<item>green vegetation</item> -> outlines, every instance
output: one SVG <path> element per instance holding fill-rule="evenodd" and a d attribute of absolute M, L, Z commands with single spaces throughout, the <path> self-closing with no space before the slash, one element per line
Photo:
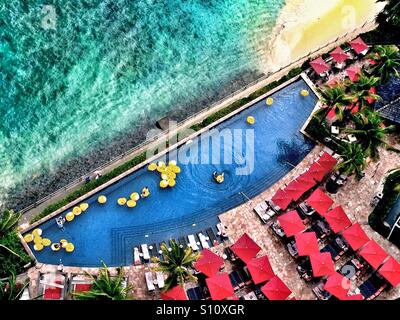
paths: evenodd
<path fill-rule="evenodd" d="M 0 281 L 0 300 L 19 300 L 21 297 L 25 288 L 28 286 L 29 282 L 25 281 L 24 283 L 18 282 L 17 283 L 16 277 L 14 273 L 12 273 L 8 278 L 1 280 Z"/>
<path fill-rule="evenodd" d="M 366 166 L 365 155 L 365 151 L 360 144 L 348 143 L 350 144 L 344 144 L 344 146 L 340 148 L 341 150 L 340 154 L 343 160 L 343 161 L 338 164 L 337 167 L 340 171 L 347 175 L 351 175 L 351 174 L 355 173 L 357 177 L 361 177 L 362 173 Z"/>
<path fill-rule="evenodd" d="M 400 2 L 397 0 L 377 0 L 381 2 L 387 1 L 387 4 L 382 12 L 377 16 L 378 27 L 374 30 L 364 34 L 362 36 L 368 43 L 381 44 L 387 44 L 400 43 Z"/>
<path fill-rule="evenodd" d="M 99 179 L 91 181 L 71 193 L 63 199 L 46 207 L 43 211 L 31 219 L 30 223 L 33 223 L 41 219 L 91 191 L 121 174 L 126 171 L 138 165 L 146 160 L 146 152 L 144 152 L 134 158 L 100 177 Z M 299 75 L 302 71 L 302 68 L 295 68 L 279 80 L 275 81 L 251 94 L 247 97 L 239 100 L 235 102 L 223 109 L 211 115 L 198 124 L 192 126 L 191 129 L 197 131 L 209 125 L 219 119 L 266 93 L 294 77 Z"/>
<path fill-rule="evenodd" d="M 17 274 L 24 271 L 24 265 L 32 261 L 26 253 L 21 243 L 17 234 L 17 225 L 21 214 L 15 213 L 11 210 L 4 210 L 0 216 L 0 278 L 7 277 L 11 274 Z"/>
<path fill-rule="evenodd" d="M 99 271 L 97 278 L 88 273 L 85 274 L 92 279 L 92 284 L 91 288 L 88 292 L 72 293 L 73 297 L 78 300 L 132 300 L 130 293 L 133 287 L 129 285 L 124 286 L 124 273 L 122 268 L 117 268 L 117 275 L 114 277 L 111 276 L 110 272 L 105 264 L 103 262 L 103 267 Z"/>
<path fill-rule="evenodd" d="M 386 238 L 388 235 L 390 230 L 383 225 L 383 221 L 386 216 L 392 208 L 394 204 L 400 195 L 400 168 L 392 172 L 386 179 L 385 184 L 383 190 L 383 196 L 371 214 L 369 215 L 368 220 L 369 223 L 372 228 Z M 396 245 L 400 247 L 400 241 L 397 240 Z M 396 241 L 396 240 L 391 239 L 392 241 Z"/>
<path fill-rule="evenodd" d="M 354 134 L 358 139 L 360 144 L 368 156 L 375 160 L 379 159 L 379 154 L 378 147 L 384 147 L 389 150 L 397 152 L 400 152 L 400 151 L 394 148 L 385 142 L 385 137 L 386 138 L 388 134 L 393 133 L 397 128 L 393 125 L 385 127 L 383 120 L 379 114 L 369 109 L 365 109 L 353 116 L 353 121 L 355 125 L 355 128 L 345 128 L 344 131 L 348 133 Z"/>
<path fill-rule="evenodd" d="M 164 256 L 164 260 L 162 261 L 157 257 L 153 257 L 152 260 L 153 262 L 158 263 L 158 267 L 153 269 L 157 271 L 162 271 L 168 274 L 167 280 L 165 282 L 165 286 L 162 290 L 167 291 L 177 285 L 183 286 L 185 281 L 192 281 L 196 282 L 197 278 L 191 273 L 190 269 L 193 265 L 193 263 L 199 259 L 200 253 L 194 253 L 190 246 L 185 249 L 181 248 L 175 241 L 171 240 L 170 245 L 171 251 L 169 251 L 165 243 L 161 244 L 161 249 Z"/>
<path fill-rule="evenodd" d="M 394 46 L 376 46 L 373 50 L 369 57 L 377 62 L 377 64 L 372 70 L 374 74 L 380 77 L 380 84 L 387 83 L 392 75 L 396 76 L 398 79 L 399 75 L 398 69 L 400 68 L 400 57 L 398 48 Z"/>

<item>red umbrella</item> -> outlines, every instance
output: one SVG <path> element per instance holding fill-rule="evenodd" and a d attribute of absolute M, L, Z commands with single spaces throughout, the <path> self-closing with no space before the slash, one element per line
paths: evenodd
<path fill-rule="evenodd" d="M 331 155 L 329 153 L 325 152 L 317 161 L 317 163 L 323 167 L 328 171 L 332 171 L 333 169 L 337 164 L 337 160 Z"/>
<path fill-rule="evenodd" d="M 319 253 L 311 255 L 310 257 L 311 267 L 312 265 L 313 276 L 316 277 L 328 276 L 334 273 L 335 273 L 335 271 L 334 264 L 332 260 L 331 255 L 329 252 L 322 252 L 324 253 Z"/>
<path fill-rule="evenodd" d="M 304 190 L 304 186 L 302 184 L 295 180 L 292 180 L 284 189 L 285 193 L 294 201 L 297 201 L 303 194 L 306 190 Z"/>
<path fill-rule="evenodd" d="M 348 68 L 347 67 L 346 72 L 348 76 L 352 82 L 357 82 L 359 80 L 359 76 L 361 72 L 361 68 L 357 66 L 352 66 Z"/>
<path fill-rule="evenodd" d="M 312 188 L 312 187 L 316 185 L 317 182 L 313 179 L 312 175 L 307 172 L 305 172 L 296 178 L 296 180 L 302 187 L 305 192 Z"/>
<path fill-rule="evenodd" d="M 197 260 L 194 266 L 196 269 L 209 277 L 211 277 L 217 274 L 221 267 L 224 263 L 224 260 L 219 256 L 207 249 L 204 249 L 201 253 L 201 257 Z"/>
<path fill-rule="evenodd" d="M 184 289 L 182 286 L 178 285 L 166 292 L 161 292 L 161 298 L 164 300 L 188 300 Z"/>
<path fill-rule="evenodd" d="M 355 50 L 357 54 L 359 54 L 369 49 L 369 46 L 365 44 L 365 42 L 360 38 L 362 37 L 359 37 L 354 40 L 350 42 L 351 47 Z"/>
<path fill-rule="evenodd" d="M 326 64 L 324 60 L 320 57 L 316 59 L 315 60 L 310 62 L 311 67 L 314 69 L 317 74 L 321 74 L 329 70 L 330 68 L 328 64 Z"/>
<path fill-rule="evenodd" d="M 320 189 L 318 187 L 311 195 L 306 201 L 306 202 L 320 214 L 322 215 L 333 205 L 334 201 Z"/>
<path fill-rule="evenodd" d="M 329 276 L 324 286 L 324 290 L 328 292 L 337 298 L 341 300 L 345 300 L 347 296 L 348 291 L 350 287 L 350 280 L 345 277 L 337 272 L 336 272 Z"/>
<path fill-rule="evenodd" d="M 241 238 L 237 240 L 235 244 L 231 247 L 232 251 L 243 261 L 247 263 L 250 260 L 256 256 L 257 254 L 261 249 L 258 245 L 259 244 L 255 243 L 245 232 Z"/>
<path fill-rule="evenodd" d="M 359 253 L 373 268 L 377 269 L 383 262 L 388 256 L 388 253 L 377 244 L 374 240 L 370 240 Z"/>
<path fill-rule="evenodd" d="M 279 277 L 275 276 L 270 280 L 270 281 L 261 288 L 261 290 L 266 297 L 270 300 L 284 300 L 292 293 L 291 291 Z"/>
<path fill-rule="evenodd" d="M 338 47 L 330 53 L 331 57 L 338 63 L 341 64 L 347 60 L 350 57 L 349 54 L 344 51 L 339 47 Z"/>
<path fill-rule="evenodd" d="M 316 162 L 314 162 L 309 168 L 307 172 L 310 175 L 316 180 L 319 182 L 323 181 L 322 180 L 328 172 L 328 170 Z"/>
<path fill-rule="evenodd" d="M 364 300 L 364 297 L 360 294 L 355 294 L 353 295 L 348 296 L 344 299 L 347 300 Z"/>
<path fill-rule="evenodd" d="M 287 237 L 289 237 L 301 232 L 305 230 L 305 226 L 302 221 L 296 210 L 293 210 L 277 217 L 278 220 Z"/>
<path fill-rule="evenodd" d="M 359 249 L 370 240 L 361 227 L 358 223 L 356 223 L 351 226 L 342 232 L 342 234 L 345 239 L 352 248 L 355 251 Z"/>
<path fill-rule="evenodd" d="M 248 269 L 252 277 L 254 283 L 257 284 L 264 282 L 271 279 L 275 275 L 268 258 L 267 256 L 262 256 L 264 257 L 255 258 L 251 259 L 247 264 Z"/>
<path fill-rule="evenodd" d="M 299 256 L 308 256 L 312 254 L 319 253 L 319 247 L 317 239 L 315 232 L 306 232 L 304 233 L 296 234 L 295 237 L 296 244 Z"/>
<path fill-rule="evenodd" d="M 352 224 L 350 220 L 346 214 L 341 206 L 339 206 L 327 212 L 322 216 L 324 216 L 333 232 L 337 233 L 341 231 Z"/>
<path fill-rule="evenodd" d="M 279 206 L 282 210 L 286 210 L 292 200 L 290 195 L 286 194 L 287 193 L 280 189 L 278 189 L 278 190 L 275 194 L 271 199 L 271 200 L 275 205 Z"/>
<path fill-rule="evenodd" d="M 392 286 L 395 287 L 400 284 L 400 264 L 392 257 L 390 257 L 383 265 L 378 271 L 387 281 L 389 281 Z"/>
<path fill-rule="evenodd" d="M 216 275 L 210 278 L 206 279 L 207 286 L 209 290 L 212 300 L 222 300 L 226 298 L 230 297 L 234 295 L 234 290 L 230 281 L 229 277 L 227 273 L 221 273 L 223 274 Z"/>

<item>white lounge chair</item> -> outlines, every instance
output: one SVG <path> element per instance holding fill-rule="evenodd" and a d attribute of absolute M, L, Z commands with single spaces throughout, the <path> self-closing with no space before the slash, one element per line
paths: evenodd
<path fill-rule="evenodd" d="M 199 233 L 198 236 L 200 240 L 201 244 L 201 245 L 204 249 L 209 248 L 210 248 L 210 246 L 206 238 L 206 236 L 201 233 Z"/>
<path fill-rule="evenodd" d="M 162 289 L 165 285 L 164 279 L 164 275 L 163 272 L 159 271 L 157 271 L 156 274 L 157 284 L 160 289 Z"/>
<path fill-rule="evenodd" d="M 267 223 L 267 221 L 272 217 L 268 214 L 270 209 L 271 212 L 272 211 L 269 206 L 265 201 L 263 201 L 255 206 L 254 209 L 254 210 L 258 216 L 259 216 L 263 223 Z"/>
<path fill-rule="evenodd" d="M 147 244 L 142 244 L 141 247 L 143 255 L 143 258 L 146 260 L 150 260 L 150 255 L 149 253 Z"/>
<path fill-rule="evenodd" d="M 136 246 L 134 249 L 134 263 L 135 265 L 139 265 L 141 264 L 140 253 L 138 248 Z"/>
<path fill-rule="evenodd" d="M 217 227 L 218 230 L 220 235 L 224 237 L 227 237 L 226 228 L 222 223 L 218 223 L 216 227 Z"/>
<path fill-rule="evenodd" d="M 196 242 L 194 235 L 188 235 L 189 245 L 194 251 L 198 251 L 199 249 L 199 248 Z"/>
<path fill-rule="evenodd" d="M 151 291 L 155 290 L 154 281 L 153 276 L 151 272 L 146 272 L 145 275 L 146 282 L 148 290 Z"/>

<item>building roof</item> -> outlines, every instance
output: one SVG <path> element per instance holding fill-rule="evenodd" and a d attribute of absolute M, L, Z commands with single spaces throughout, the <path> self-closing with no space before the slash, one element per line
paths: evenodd
<path fill-rule="evenodd" d="M 382 117 L 395 123 L 400 124 L 400 97 L 399 97 L 388 104 L 380 108 L 376 109 L 377 113 L 378 111 Z"/>

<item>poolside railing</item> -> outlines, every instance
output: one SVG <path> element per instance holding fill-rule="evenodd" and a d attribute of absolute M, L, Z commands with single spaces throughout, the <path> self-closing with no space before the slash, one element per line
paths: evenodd
<path fill-rule="evenodd" d="M 268 80 L 273 81 L 271 78 L 274 74 L 278 74 L 285 70 L 289 71 L 293 68 L 302 64 L 314 56 L 319 55 L 330 50 L 333 45 L 338 45 L 338 42 L 344 42 L 357 35 L 355 33 L 359 32 L 358 35 L 368 25 L 376 26 L 374 18 L 365 22 L 362 26 L 349 31 L 324 45 L 306 54 L 285 66 L 281 67 L 278 69 L 267 73 L 258 79 L 244 86 L 240 89 L 232 93 L 212 104 L 202 109 L 178 123 L 174 131 L 176 133 L 183 129 L 188 127 L 192 124 L 202 121 L 208 114 L 211 110 L 215 112 L 225 107 L 226 102 L 234 98 L 240 99 L 240 96 L 245 93 L 245 91 L 253 87 L 257 91 L 257 86 L 261 88 L 267 85 Z M 88 173 L 74 180 L 70 183 L 37 201 L 21 210 L 19 211 L 23 214 L 56 197 L 64 193 L 77 187 L 83 183 L 88 176 L 94 176 L 96 172 L 101 171 L 111 166 L 125 157 L 132 157 L 152 144 L 171 134 L 169 129 L 163 131 L 151 138 L 147 139 L 143 142 L 113 158 L 107 162 Z"/>

